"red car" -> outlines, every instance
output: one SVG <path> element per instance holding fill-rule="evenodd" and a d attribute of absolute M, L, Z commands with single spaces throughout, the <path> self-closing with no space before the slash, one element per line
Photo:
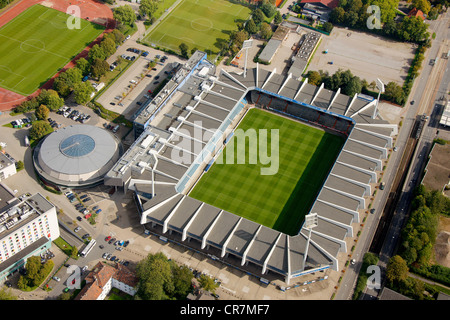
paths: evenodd
<path fill-rule="evenodd" d="M 111 238 L 111 236 L 109 236 L 105 238 L 105 241 L 108 242 Z"/>
<path fill-rule="evenodd" d="M 89 214 L 85 215 L 85 219 L 89 219 L 92 215 L 90 212 Z"/>

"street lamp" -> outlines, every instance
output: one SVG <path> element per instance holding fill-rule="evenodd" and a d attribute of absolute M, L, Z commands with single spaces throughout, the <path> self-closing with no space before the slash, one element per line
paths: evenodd
<path fill-rule="evenodd" d="M 251 48 L 253 44 L 253 40 L 251 39 L 249 40 L 245 40 L 243 43 L 242 51 L 243 50 L 245 50 L 245 54 L 244 71 L 244 78 L 246 77 L 247 67 L 247 61 L 248 49 L 250 49 Z"/>

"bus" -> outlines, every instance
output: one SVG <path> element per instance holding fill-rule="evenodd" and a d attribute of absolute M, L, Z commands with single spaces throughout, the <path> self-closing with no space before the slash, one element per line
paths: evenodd
<path fill-rule="evenodd" d="M 81 257 L 86 257 L 95 246 L 96 244 L 96 240 L 92 239 L 88 244 L 82 251 L 80 254 Z"/>

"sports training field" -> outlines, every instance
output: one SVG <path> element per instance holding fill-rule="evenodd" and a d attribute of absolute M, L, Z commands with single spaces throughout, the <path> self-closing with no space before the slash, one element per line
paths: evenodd
<path fill-rule="evenodd" d="M 189 47 L 189 51 L 194 48 L 204 51 L 211 55 L 213 55 L 219 52 L 218 43 L 229 40 L 229 32 L 237 29 L 235 20 L 245 21 L 249 17 L 251 10 L 244 6 L 238 4 L 234 4 L 226 0 L 183 0 L 162 22 L 145 37 L 143 41 L 149 45 L 162 47 L 179 52 L 179 45 L 184 42 Z"/>
<path fill-rule="evenodd" d="M 206 172 L 189 195 L 194 198 L 279 231 L 292 235 L 297 234 L 304 219 L 322 186 L 325 179 L 345 141 L 343 138 L 286 118 L 258 109 L 251 109 L 237 128 L 245 130 L 252 129 L 279 129 L 279 169 L 275 175 L 261 175 L 260 168 L 269 165 L 253 164 L 226 164 L 214 163 L 207 173 Z M 248 144 L 245 149 L 248 154 Z M 230 143 L 226 148 L 231 147 Z"/>
<path fill-rule="evenodd" d="M 31 94 L 39 88 L 103 32 L 104 27 L 81 19 L 80 28 L 71 30 L 67 27 L 67 21 L 70 16 L 62 12 L 40 5 L 34 5 L 23 12 L 0 29 L 0 86 L 9 90 L 25 96 Z"/>

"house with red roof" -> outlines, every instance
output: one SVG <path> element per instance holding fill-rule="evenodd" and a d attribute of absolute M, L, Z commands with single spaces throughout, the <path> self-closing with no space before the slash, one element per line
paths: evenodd
<path fill-rule="evenodd" d="M 423 20 L 425 20 L 425 18 L 424 14 L 420 9 L 414 8 L 408 13 L 408 15 L 406 16 L 411 17 L 419 17 Z"/>
<path fill-rule="evenodd" d="M 137 276 L 129 269 L 121 264 L 116 264 L 114 267 L 103 262 L 99 262 L 94 267 L 89 274 L 85 277 L 86 284 L 75 298 L 75 300 L 104 300 L 111 290 L 112 288 L 116 288 L 123 292 L 133 296 L 135 295 L 138 282 Z"/>
<path fill-rule="evenodd" d="M 322 22 L 326 22 L 329 20 L 329 16 L 332 10 L 338 6 L 340 0 L 303 0 L 299 2 L 302 9 L 302 14 L 314 20 L 319 20 Z"/>
<path fill-rule="evenodd" d="M 324 8 L 333 9 L 337 7 L 339 3 L 339 0 L 303 0 L 299 2 L 301 3 L 299 4 L 307 4 L 307 3 L 315 6 Z"/>

